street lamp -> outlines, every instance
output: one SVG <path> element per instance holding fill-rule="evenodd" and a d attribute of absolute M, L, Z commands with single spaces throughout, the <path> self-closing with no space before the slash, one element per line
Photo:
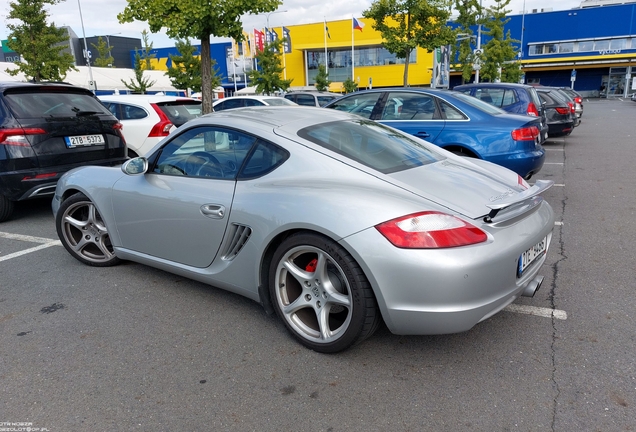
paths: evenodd
<path fill-rule="evenodd" d="M 283 13 L 288 11 L 286 10 L 282 10 L 284 11 L 275 11 L 268 13 L 267 14 L 267 25 L 268 31 L 270 28 L 269 23 L 269 19 L 270 15 L 277 13 Z"/>
<path fill-rule="evenodd" d="M 114 60 L 114 56 L 112 56 L 111 52 L 111 48 L 110 44 L 109 39 L 110 36 L 114 36 L 122 34 L 123 33 L 119 32 L 114 34 L 109 35 L 105 35 L 105 36 L 107 40 L 108 51 L 108 55 L 111 57 L 113 57 L 113 62 Z M 110 67 L 114 66 L 111 63 Z"/>
<path fill-rule="evenodd" d="M 481 48 L 481 36 L 482 26 L 481 22 L 483 14 L 482 5 L 482 0 L 480 0 L 479 5 L 479 19 L 480 21 L 478 26 L 477 47 L 474 52 L 474 56 L 476 56 L 478 61 L 476 65 L 474 65 L 475 73 L 475 83 L 479 83 L 479 77 L 481 66 L 480 61 L 480 57 L 483 52 Z"/>
<path fill-rule="evenodd" d="M 92 71 L 90 63 L 90 51 L 88 50 L 83 21 L 80 0 L 78 0 L 78 5 L 83 36 L 84 46 L 84 56 L 86 60 L 87 65 L 89 74 L 89 86 L 91 90 L 95 91 L 96 87 L 93 78 Z"/>

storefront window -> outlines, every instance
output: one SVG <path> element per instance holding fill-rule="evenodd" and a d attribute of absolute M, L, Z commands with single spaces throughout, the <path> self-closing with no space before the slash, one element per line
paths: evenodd
<path fill-rule="evenodd" d="M 622 50 L 626 48 L 627 39 L 614 39 L 610 41 L 609 49 L 614 50 Z"/>
<path fill-rule="evenodd" d="M 594 48 L 595 51 L 605 51 L 609 49 L 609 40 L 598 40 L 600 41 L 595 41 Z"/>
<path fill-rule="evenodd" d="M 582 42 L 578 42 L 578 51 L 581 52 L 593 51 L 594 49 L 594 42 L 592 41 L 580 41 Z"/>
<path fill-rule="evenodd" d="M 573 52 L 574 48 L 574 43 L 570 42 L 571 43 L 563 43 L 559 44 L 559 53 L 569 53 Z"/>

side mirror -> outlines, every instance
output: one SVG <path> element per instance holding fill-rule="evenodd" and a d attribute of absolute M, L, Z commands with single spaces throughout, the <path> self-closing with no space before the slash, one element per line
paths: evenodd
<path fill-rule="evenodd" d="M 148 162 L 146 158 L 142 157 L 138 157 L 131 159 L 127 160 L 121 167 L 123 172 L 128 175 L 138 175 L 143 174 L 147 171 L 148 167 Z"/>

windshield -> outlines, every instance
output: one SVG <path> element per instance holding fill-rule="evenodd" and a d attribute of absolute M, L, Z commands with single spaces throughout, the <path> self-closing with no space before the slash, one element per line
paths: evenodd
<path fill-rule="evenodd" d="M 417 139 L 388 127 L 372 121 L 361 119 L 362 120 L 343 121 L 324 123 L 302 129 L 298 132 L 299 136 L 328 149 L 376 170 L 386 174 L 401 171 L 435 162 L 445 158 L 440 152 Z"/>
<path fill-rule="evenodd" d="M 271 106 L 294 105 L 297 105 L 293 102 L 281 97 L 275 97 L 273 98 L 269 98 L 263 99 L 264 102 Z"/>
<path fill-rule="evenodd" d="M 200 101 L 192 100 L 179 100 L 175 101 L 157 103 L 157 105 L 173 124 L 178 127 L 190 120 L 200 116 L 202 112 L 202 104 Z"/>
<path fill-rule="evenodd" d="M 473 107 L 492 115 L 506 114 L 506 111 L 503 110 L 488 103 L 469 95 L 462 93 L 458 92 L 454 92 L 452 96 L 457 99 Z"/>

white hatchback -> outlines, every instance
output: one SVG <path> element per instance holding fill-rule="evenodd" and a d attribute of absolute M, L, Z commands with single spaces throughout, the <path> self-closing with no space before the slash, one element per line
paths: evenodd
<path fill-rule="evenodd" d="M 236 108 L 258 106 L 288 106 L 290 105 L 295 106 L 297 104 L 282 97 L 275 96 L 255 95 L 246 95 L 244 96 L 235 96 L 223 98 L 218 100 L 213 103 L 213 107 L 214 111 L 219 111 Z"/>
<path fill-rule="evenodd" d="M 197 99 L 173 96 L 153 95 L 102 95 L 97 96 L 107 108 L 119 119 L 123 126 L 123 134 L 128 146 L 129 157 L 144 156 L 157 143 L 170 134 L 170 132 L 188 121 L 201 115 L 201 101 Z"/>

